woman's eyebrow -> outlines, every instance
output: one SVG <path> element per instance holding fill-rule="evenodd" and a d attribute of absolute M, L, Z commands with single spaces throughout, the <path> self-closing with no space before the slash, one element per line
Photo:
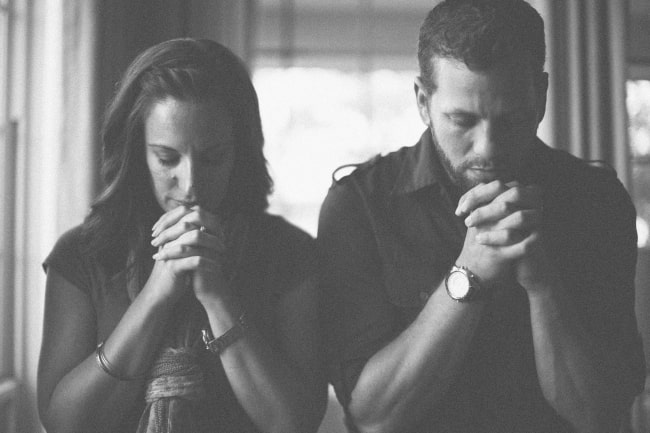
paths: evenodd
<path fill-rule="evenodd" d="M 176 152 L 178 151 L 174 148 L 170 146 L 162 144 L 156 143 L 147 143 L 146 145 L 149 147 L 159 150 L 168 151 L 172 151 Z"/>

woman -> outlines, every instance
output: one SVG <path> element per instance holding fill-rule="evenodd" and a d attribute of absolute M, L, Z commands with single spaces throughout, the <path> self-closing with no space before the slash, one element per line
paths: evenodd
<path fill-rule="evenodd" d="M 165 42 L 144 51 L 130 66 L 105 117 L 103 128 L 103 175 L 106 186 L 83 224 L 62 236 L 44 263 L 47 274 L 45 318 L 38 381 L 38 400 L 41 419 L 48 432 L 315 432 L 325 411 L 326 387 L 320 363 L 313 245 L 310 237 L 277 217 L 265 213 L 271 184 L 262 150 L 263 141 L 256 94 L 243 64 L 225 47 L 208 40 L 177 39 Z"/>

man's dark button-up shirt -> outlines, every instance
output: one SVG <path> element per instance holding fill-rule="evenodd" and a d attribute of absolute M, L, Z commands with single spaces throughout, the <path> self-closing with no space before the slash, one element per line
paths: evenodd
<path fill-rule="evenodd" d="M 318 239 L 324 255 L 322 283 L 327 306 L 326 323 L 330 341 L 330 378 L 344 407 L 349 404 L 351 393 L 365 364 L 374 354 L 402 332 L 420 312 L 432 291 L 439 285 L 461 251 L 466 231 L 462 219 L 454 215 L 457 197 L 452 198 L 446 174 L 438 159 L 430 134 L 427 130 L 417 144 L 360 165 L 352 174 L 334 182 L 321 210 Z M 624 188 L 612 173 L 589 165 L 564 152 L 551 149 L 538 140 L 520 182 L 539 184 L 543 189 L 545 241 L 579 310 L 580 319 L 606 350 L 621 352 L 633 368 L 640 390 L 643 386 L 644 366 L 634 313 L 634 276 L 636 256 L 635 211 Z M 544 399 L 536 374 L 528 300 L 524 288 L 519 288 L 488 305 L 463 365 L 448 394 L 412 431 L 417 432 L 561 432 L 572 431 Z"/>

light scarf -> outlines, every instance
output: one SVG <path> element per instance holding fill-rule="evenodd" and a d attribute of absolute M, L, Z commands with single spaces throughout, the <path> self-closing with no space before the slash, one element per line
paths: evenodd
<path fill-rule="evenodd" d="M 209 411 L 210 394 L 218 391 L 210 388 L 209 377 L 213 376 L 208 369 L 215 369 L 219 361 L 206 355 L 200 335 L 200 330 L 208 325 L 207 315 L 188 287 L 190 293 L 179 302 L 167 327 L 166 337 L 159 352 L 150 369 L 147 380 L 145 395 L 146 406 L 141 416 L 136 433 L 204 433 L 213 432 L 217 426 Z M 239 273 L 248 242 L 250 227 L 250 219 L 244 217 L 230 218 L 224 225 L 226 254 L 223 260 L 227 278 L 232 282 Z M 142 287 L 144 274 L 136 269 L 137 278 L 131 278 L 127 283 L 129 292 L 133 294 L 133 284 Z"/>

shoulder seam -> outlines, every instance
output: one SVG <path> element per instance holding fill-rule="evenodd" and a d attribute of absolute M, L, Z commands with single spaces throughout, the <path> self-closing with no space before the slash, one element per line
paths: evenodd
<path fill-rule="evenodd" d="M 342 165 L 336 168 L 332 173 L 332 181 L 334 184 L 338 184 L 346 178 L 352 175 L 359 169 L 365 168 L 374 165 L 381 157 L 380 153 L 363 162 L 359 163 L 351 163 Z M 354 170 L 347 174 L 339 178 L 336 177 L 339 171 L 348 168 L 354 168 Z"/>

